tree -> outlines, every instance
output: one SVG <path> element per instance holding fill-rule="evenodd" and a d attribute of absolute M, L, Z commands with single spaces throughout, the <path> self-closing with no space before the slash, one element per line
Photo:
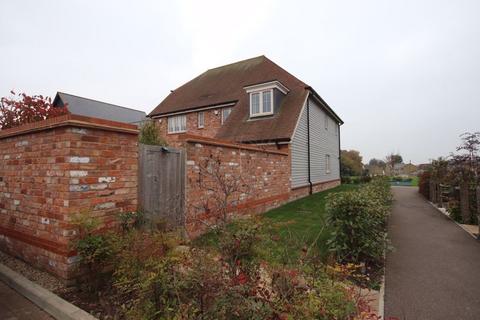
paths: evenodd
<path fill-rule="evenodd" d="M 251 193 L 253 186 L 252 181 L 247 181 L 252 175 L 253 170 L 249 161 L 243 165 L 239 165 L 235 167 L 229 166 L 227 162 L 223 162 L 219 156 L 211 155 L 199 163 L 198 170 L 199 170 L 197 183 L 200 189 L 206 193 L 199 199 L 200 205 L 193 207 L 200 213 L 206 214 L 207 220 L 200 218 L 195 221 L 200 222 L 209 227 L 213 227 L 208 220 L 212 221 L 214 227 L 224 227 L 229 221 L 229 215 L 234 212 L 241 201 L 246 200 Z"/>
<path fill-rule="evenodd" d="M 68 113 L 68 108 L 66 104 L 64 107 L 54 107 L 51 98 L 40 95 L 36 95 L 30 96 L 24 93 L 16 94 L 13 90 L 10 93 L 15 96 L 11 98 L 3 97 L 0 100 L 0 129 L 6 129 L 22 125 L 28 123 L 44 120 L 58 116 L 63 115 Z"/>
<path fill-rule="evenodd" d="M 451 154 L 450 167 L 450 173 L 449 177 L 452 182 L 458 184 L 460 187 L 460 207 L 463 223 L 471 223 L 473 219 L 472 215 L 472 211 L 470 207 L 470 194 L 471 190 L 470 186 L 473 184 L 476 188 L 477 200 L 477 219 L 480 212 L 479 198 L 480 194 L 479 179 L 480 157 L 480 132 L 472 133 L 468 132 L 461 135 L 462 143 L 456 150 L 456 151 L 461 153 Z"/>
<path fill-rule="evenodd" d="M 385 169 L 386 165 L 385 161 L 378 159 L 372 158 L 369 162 L 369 164 L 368 165 L 373 167 L 374 166 L 380 167 Z"/>
<path fill-rule="evenodd" d="M 155 145 L 166 146 L 167 144 L 166 142 L 160 134 L 159 128 L 157 126 L 155 121 L 153 120 L 148 120 L 150 121 L 145 121 L 142 125 L 140 129 L 139 140 L 140 143 L 148 145 Z"/>
<path fill-rule="evenodd" d="M 388 155 L 387 154 L 385 161 L 389 170 L 390 175 L 394 175 L 394 169 L 396 164 L 400 164 L 403 163 L 403 159 L 401 155 L 400 154 L 396 154 L 392 153 Z"/>
<path fill-rule="evenodd" d="M 375 176 L 380 175 L 384 175 L 386 164 L 383 160 L 373 158 L 369 161 L 368 166 L 368 170 L 369 174 Z"/>
<path fill-rule="evenodd" d="M 363 166 L 362 161 L 362 157 L 359 151 L 353 150 L 341 150 L 341 176 L 358 176 L 362 174 Z"/>

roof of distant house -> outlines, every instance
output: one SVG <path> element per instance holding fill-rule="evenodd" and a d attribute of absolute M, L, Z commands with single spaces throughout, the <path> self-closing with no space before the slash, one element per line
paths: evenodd
<path fill-rule="evenodd" d="M 116 121 L 136 124 L 140 123 L 146 119 L 146 113 L 142 111 L 124 107 L 91 99 L 61 92 L 57 92 L 53 104 L 56 106 L 62 106 L 68 103 L 68 110 L 73 114 Z"/>
<path fill-rule="evenodd" d="M 209 70 L 174 90 L 148 115 L 152 117 L 160 117 L 182 112 L 187 112 L 200 108 L 227 105 L 233 106 L 232 112 L 218 133 L 216 138 L 241 142 L 279 141 L 291 139 L 300 113 L 308 95 L 312 94 L 339 123 L 344 123 L 312 88 L 264 56 L 260 56 Z M 288 88 L 288 92 L 283 99 L 278 112 L 271 117 L 260 119 L 250 119 L 249 96 L 244 87 L 273 81 L 277 81 Z"/>

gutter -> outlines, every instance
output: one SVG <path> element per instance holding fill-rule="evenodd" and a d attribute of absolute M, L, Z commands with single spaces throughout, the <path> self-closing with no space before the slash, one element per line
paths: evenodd
<path fill-rule="evenodd" d="M 338 121 L 340 125 L 343 125 L 344 123 L 343 121 L 333 110 L 323 99 L 311 86 L 308 86 L 304 88 L 309 91 L 310 91 L 314 98 L 316 98 L 324 107 L 327 111 L 329 113 Z"/>
<path fill-rule="evenodd" d="M 310 113 L 309 108 L 310 110 L 309 103 L 309 99 L 307 95 L 307 149 L 308 173 L 309 193 L 311 196 L 313 193 L 313 185 L 311 179 L 311 166 L 310 161 L 311 163 L 310 148 Z"/>
<path fill-rule="evenodd" d="M 342 126 L 338 125 L 338 140 L 339 152 L 338 156 L 339 170 L 339 174 L 341 180 L 341 172 L 342 168 L 341 159 L 341 135 L 340 131 L 341 127 Z"/>

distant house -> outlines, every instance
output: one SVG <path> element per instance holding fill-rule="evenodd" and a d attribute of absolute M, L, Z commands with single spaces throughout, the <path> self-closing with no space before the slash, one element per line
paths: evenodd
<path fill-rule="evenodd" d="M 409 163 L 405 165 L 403 169 L 403 174 L 411 176 L 416 174 L 418 170 L 417 166 L 411 163 Z"/>
<path fill-rule="evenodd" d="M 141 124 L 146 118 L 146 113 L 142 111 L 124 107 L 91 99 L 65 93 L 58 91 L 52 104 L 57 107 L 62 107 L 68 103 L 68 110 L 73 114 L 122 122 L 134 124 Z"/>
<path fill-rule="evenodd" d="M 199 135 L 220 140 L 253 145 L 268 149 L 288 152 L 290 159 L 290 189 L 309 189 L 311 193 L 339 184 L 340 128 L 343 122 L 327 103 L 319 96 L 315 90 L 264 56 L 246 60 L 208 70 L 170 93 L 148 116 L 157 120 L 162 134 L 170 145 L 181 144 L 183 134 Z"/>

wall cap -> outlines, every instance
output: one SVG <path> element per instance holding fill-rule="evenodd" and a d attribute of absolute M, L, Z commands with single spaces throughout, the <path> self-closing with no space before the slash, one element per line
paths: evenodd
<path fill-rule="evenodd" d="M 136 125 L 120 122 L 102 119 L 71 114 L 64 115 L 44 120 L 30 123 L 20 126 L 12 128 L 0 130 L 0 139 L 41 131 L 64 126 L 72 126 L 99 129 L 137 135 L 139 131 Z"/>
<path fill-rule="evenodd" d="M 262 148 L 249 145 L 245 144 L 236 143 L 234 142 L 221 140 L 188 134 L 182 136 L 182 140 L 188 143 L 197 143 L 215 146 L 225 147 L 235 149 L 246 150 L 265 153 L 286 156 L 290 154 L 287 152 L 278 151 L 272 150 L 262 149 Z"/>

